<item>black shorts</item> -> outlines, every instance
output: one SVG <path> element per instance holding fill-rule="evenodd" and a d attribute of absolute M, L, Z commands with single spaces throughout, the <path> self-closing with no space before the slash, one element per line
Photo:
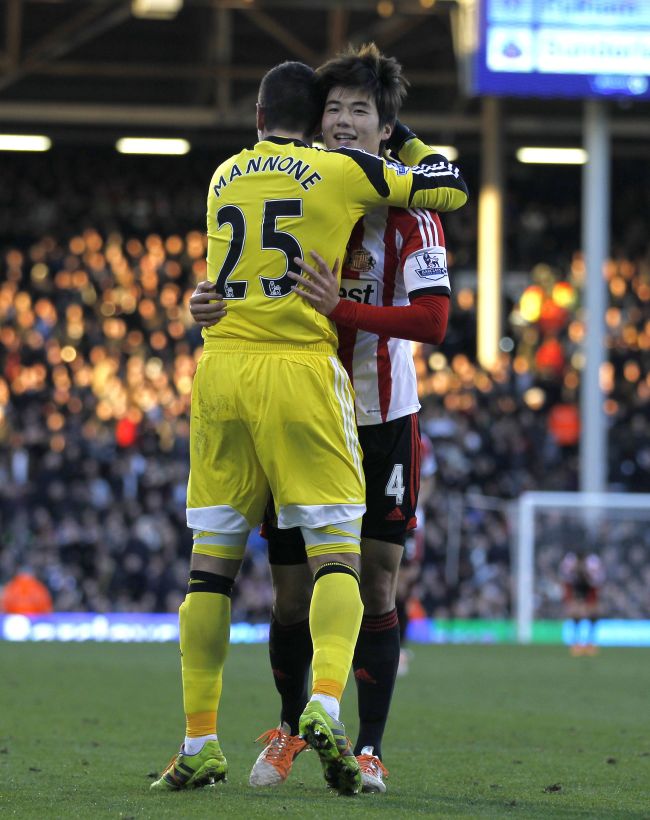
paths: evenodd
<path fill-rule="evenodd" d="M 364 457 L 363 464 L 366 481 L 366 512 L 363 516 L 361 537 L 403 545 L 408 531 L 418 526 L 415 514 L 420 483 L 420 464 L 421 448 L 418 414 L 412 414 L 382 424 L 358 427 L 359 438 Z M 269 563 L 277 565 L 287 565 L 303 563 L 307 560 L 302 534 L 299 528 L 279 530 L 268 514 L 262 531 L 269 543 Z"/>

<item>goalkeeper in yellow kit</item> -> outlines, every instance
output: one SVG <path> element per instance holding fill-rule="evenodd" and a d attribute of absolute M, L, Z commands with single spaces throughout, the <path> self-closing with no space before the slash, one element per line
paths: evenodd
<path fill-rule="evenodd" d="M 193 384 L 187 522 L 195 534 L 188 592 L 179 612 L 186 736 L 180 752 L 151 788 L 167 791 L 206 785 L 225 778 L 227 765 L 217 738 L 217 713 L 230 627 L 230 597 L 250 529 L 261 522 L 270 491 L 274 498 L 279 528 L 301 527 L 314 583 L 309 622 L 314 647 L 312 697 L 300 720 L 300 732 L 319 754 L 327 782 L 341 793 L 355 794 L 360 790 L 360 772 L 339 718 L 339 702 L 348 676 L 362 614 L 358 575 L 361 518 L 365 510 L 365 491 L 350 382 L 336 355 L 337 339 L 333 324 L 293 291 L 294 282 L 287 272 L 300 272 L 294 260 L 316 246 L 330 267 L 342 257 L 353 226 L 366 211 L 381 205 L 426 207 L 448 212 L 462 206 L 468 194 L 455 166 L 407 168 L 355 149 L 324 151 L 308 147 L 320 121 L 323 103 L 312 69 L 300 63 L 284 63 L 271 70 L 261 82 L 257 112 L 258 143 L 220 164 L 212 178 L 208 198 L 208 274 L 225 300 L 227 315 L 216 325 L 204 330 L 205 346 Z"/>

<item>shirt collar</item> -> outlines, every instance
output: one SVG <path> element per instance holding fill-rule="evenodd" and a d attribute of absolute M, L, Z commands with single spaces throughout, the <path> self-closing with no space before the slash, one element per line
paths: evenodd
<path fill-rule="evenodd" d="M 281 145 L 294 144 L 301 147 L 309 147 L 308 144 L 301 140 L 293 138 L 289 138 L 280 136 L 269 136 L 261 141 L 266 141 Z"/>

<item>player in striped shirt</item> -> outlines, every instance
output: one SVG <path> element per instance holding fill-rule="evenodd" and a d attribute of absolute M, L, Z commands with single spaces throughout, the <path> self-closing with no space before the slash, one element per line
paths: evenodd
<path fill-rule="evenodd" d="M 435 211 L 386 207 L 372 211 L 357 222 L 349 241 L 339 286 L 338 275 L 316 254 L 314 265 L 300 264 L 310 279 L 296 279 L 304 299 L 338 324 L 339 355 L 354 384 L 357 421 L 367 483 L 367 511 L 362 524 L 362 595 L 364 614 L 353 663 L 358 688 L 360 729 L 356 747 L 365 791 L 385 791 L 381 744 L 399 660 L 400 642 L 394 594 L 406 533 L 414 527 L 419 481 L 420 446 L 416 376 L 408 339 L 439 344 L 445 333 L 450 295 L 443 230 Z M 307 678 L 312 651 L 308 620 L 310 579 L 301 532 L 267 527 L 275 596 L 269 643 L 274 679 L 282 700 L 281 726 L 262 735 L 266 744 L 251 773 L 251 785 L 275 785 L 287 778 L 295 755 L 305 747 L 298 735 L 298 719 L 307 698 Z M 376 155 L 391 136 L 397 112 L 405 94 L 405 84 L 397 61 L 381 56 L 373 45 L 332 60 L 318 71 L 328 96 L 321 127 L 327 148 L 359 148 Z M 431 173 L 447 165 L 401 125 L 393 143 L 406 164 L 431 163 Z M 199 287 L 190 304 L 195 320 L 217 319 L 220 305 Z"/>

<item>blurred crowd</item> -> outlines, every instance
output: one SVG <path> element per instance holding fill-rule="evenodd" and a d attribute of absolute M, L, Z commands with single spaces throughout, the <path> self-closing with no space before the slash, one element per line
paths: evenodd
<path fill-rule="evenodd" d="M 448 341 L 439 349 L 420 347 L 415 351 L 422 401 L 421 425 L 432 440 L 438 464 L 437 487 L 427 503 L 425 572 L 418 593 L 429 611 L 441 617 L 502 617 L 510 612 L 511 586 L 510 568 L 514 544 L 514 501 L 525 490 L 579 490 L 580 372 L 583 363 L 580 346 L 585 330 L 579 295 L 584 277 L 583 259 L 576 252 L 565 271 L 542 264 L 532 267 L 530 281 L 508 317 L 508 331 L 501 341 L 502 356 L 496 371 L 488 373 L 456 345 L 463 327 L 474 322 L 474 292 L 469 289 L 456 292 Z M 609 297 L 606 320 L 608 359 L 601 373 L 608 433 L 608 486 L 611 490 L 650 493 L 650 247 L 643 256 L 610 260 L 605 268 Z M 602 600 L 603 615 L 636 617 L 650 616 L 650 593 L 639 594 L 640 569 L 648 562 L 650 508 L 638 523 L 609 523 L 591 538 L 591 548 L 602 553 L 607 575 Z M 559 514 L 552 537 L 540 526 L 536 544 L 540 588 L 559 590 L 559 563 L 566 552 L 590 543 L 584 534 Z M 562 595 L 539 596 L 540 614 L 560 611 L 546 605 L 550 599 L 560 603 Z M 449 573 L 449 549 L 459 543 L 457 567 Z"/>
<path fill-rule="evenodd" d="M 0 587 L 26 567 L 46 585 L 57 611 L 175 611 L 184 596 L 191 544 L 185 513 L 191 381 L 201 349 L 201 335 L 190 319 L 187 304 L 196 282 L 205 277 L 204 188 L 212 168 L 206 158 L 182 165 L 159 159 L 139 163 L 119 157 L 108 170 L 86 159 L 53 155 L 51 162 L 11 164 L 0 198 Z M 422 402 L 422 428 L 431 438 L 438 466 L 435 488 L 426 501 L 424 570 L 412 593 L 427 614 L 439 617 L 508 617 L 511 613 L 510 565 L 513 546 L 512 503 L 525 489 L 575 490 L 578 479 L 580 345 L 585 331 L 580 295 L 584 280 L 583 258 L 566 240 L 546 252 L 533 241 L 538 220 L 522 216 L 516 263 L 530 271 L 527 286 L 509 304 L 499 366 L 489 374 L 475 363 L 475 292 L 471 286 L 455 288 L 447 341 L 439 348 L 414 345 Z M 611 488 L 650 493 L 650 236 L 629 221 L 629 241 L 618 240 L 606 269 L 609 303 L 606 318 L 609 359 L 603 373 L 610 444 L 609 479 Z M 264 543 L 254 535 L 233 602 L 234 620 L 267 621 L 271 599 Z M 649 615 L 648 597 L 628 596 L 626 584 L 639 576 L 633 561 L 627 577 L 606 562 L 605 615 Z M 455 270 L 472 269 L 473 244 L 463 238 L 467 214 L 444 220 Z M 563 553 L 572 548 L 568 530 L 552 544 L 553 559 L 542 562 L 542 583 L 551 589 Z M 647 558 L 648 543 L 629 544 L 628 555 Z M 569 204 L 562 219 L 571 221 Z"/>

